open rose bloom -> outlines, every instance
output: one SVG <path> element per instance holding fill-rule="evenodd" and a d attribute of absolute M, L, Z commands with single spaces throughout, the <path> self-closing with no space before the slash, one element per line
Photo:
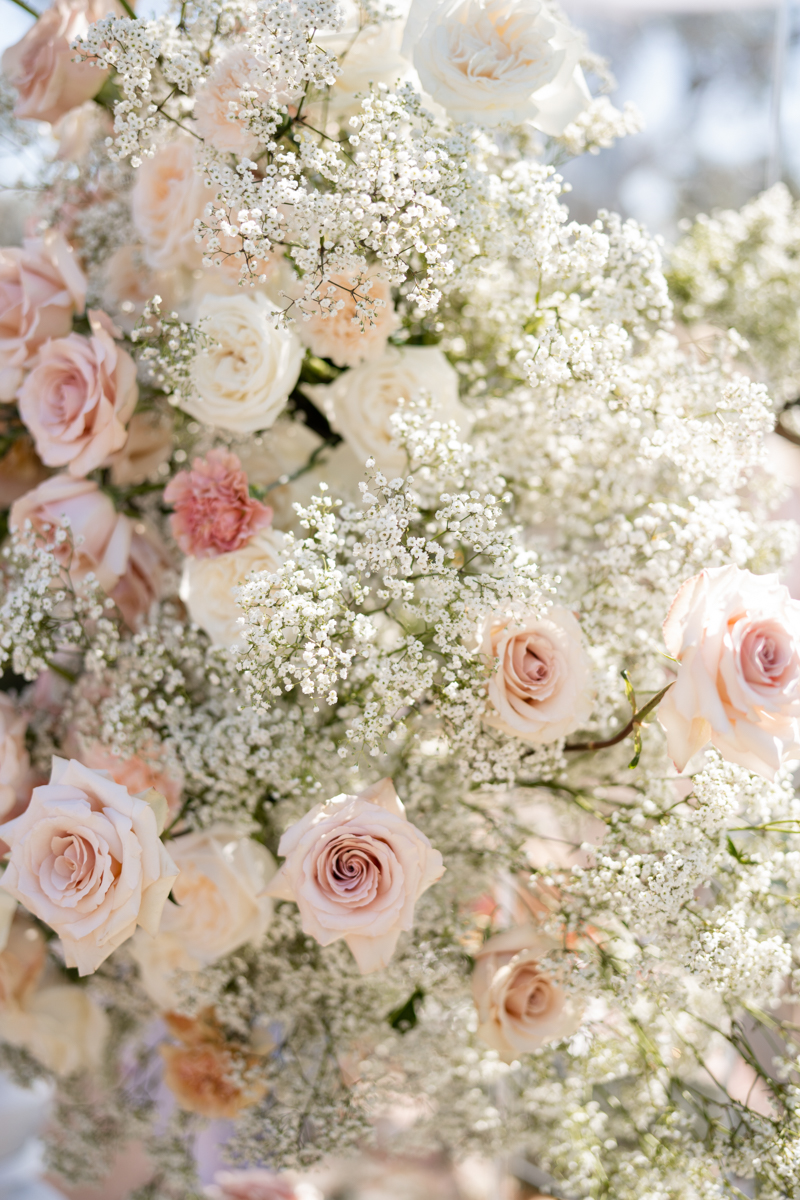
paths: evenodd
<path fill-rule="evenodd" d="M 522 926 L 495 935 L 486 942 L 476 955 L 472 982 L 473 994 L 479 1018 L 479 1036 L 506 1061 L 544 1045 L 568 1037 L 577 1030 L 581 1022 L 581 1006 L 567 995 L 551 972 L 540 966 L 540 959 L 558 947 L 556 940 L 543 934 L 532 926 Z"/>
<path fill-rule="evenodd" d="M 388 338 L 397 327 L 398 320 L 392 304 L 391 289 L 387 282 L 376 277 L 373 270 L 364 277 L 336 275 L 318 287 L 314 303 L 304 302 L 305 317 L 298 320 L 297 333 L 315 355 L 330 358 L 338 367 L 353 367 L 366 360 L 375 360 L 385 352 Z"/>
<path fill-rule="evenodd" d="M 140 926 L 153 934 L 157 933 L 162 911 L 178 871 L 160 840 L 156 811 L 146 797 L 132 795 L 103 772 L 55 757 L 50 782 L 34 789 L 28 809 L 20 816 L 0 827 L 0 836 L 11 848 L 8 865 L 2 879 L 2 887 L 60 936 L 67 966 L 76 967 L 81 975 L 90 974 Z M 166 801 L 158 797 L 166 813 Z"/>
<path fill-rule="evenodd" d="M 356 796 L 342 795 L 316 806 L 282 836 L 278 852 L 286 860 L 266 890 L 269 896 L 298 903 L 304 931 L 324 946 L 344 938 L 363 975 L 388 965 L 402 931 L 412 930 L 416 900 L 445 872 L 441 854 L 431 846 L 427 838 L 410 822 L 390 780 L 386 778 Z"/>
<path fill-rule="evenodd" d="M 694 755 L 710 742 L 723 757 L 771 780 L 783 761 L 800 758 L 800 604 L 774 576 L 758 576 L 734 566 L 707 569 L 685 582 L 677 593 L 663 626 L 668 652 L 680 662 L 677 681 L 659 706 L 658 717 L 667 735 L 668 752 L 680 772 Z"/>

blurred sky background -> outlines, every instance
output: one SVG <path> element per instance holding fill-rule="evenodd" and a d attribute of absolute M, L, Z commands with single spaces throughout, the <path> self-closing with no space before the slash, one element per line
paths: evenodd
<path fill-rule="evenodd" d="M 622 140 L 613 149 L 566 164 L 562 172 L 574 187 L 569 202 L 573 217 L 589 221 L 604 206 L 636 218 L 671 241 L 676 236 L 678 220 L 718 206 L 737 207 L 766 186 L 770 148 L 776 30 L 782 30 L 783 59 L 780 176 L 800 195 L 800 0 L 561 0 L 563 7 L 587 36 L 590 46 L 609 60 L 618 82 L 614 103 L 634 102 L 645 119 L 645 132 Z M 9 0 L 0 0 L 0 49 L 20 38 L 32 19 Z M 7 184 L 19 176 L 20 161 L 13 162 L 0 151 L 0 181 Z M 147 12 L 164 0 L 139 0 L 139 11 Z M 45 7 L 43 0 L 31 0 L 38 7 Z"/>

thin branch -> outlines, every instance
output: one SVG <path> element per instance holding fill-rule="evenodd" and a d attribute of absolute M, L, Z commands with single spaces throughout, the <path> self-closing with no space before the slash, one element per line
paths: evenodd
<path fill-rule="evenodd" d="M 37 19 L 42 15 L 37 10 L 23 0 L 11 0 L 15 5 Z"/>
<path fill-rule="evenodd" d="M 579 743 L 565 744 L 564 750 L 569 752 L 594 751 L 611 747 L 625 740 L 639 726 L 643 724 L 646 717 L 655 709 L 674 682 L 674 680 L 659 692 L 641 709 L 634 713 L 629 721 L 621 731 L 610 739 Z"/>

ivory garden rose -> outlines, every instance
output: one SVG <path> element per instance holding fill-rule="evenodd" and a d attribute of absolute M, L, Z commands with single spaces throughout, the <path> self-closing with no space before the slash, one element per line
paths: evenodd
<path fill-rule="evenodd" d="M 471 987 L 479 1018 L 478 1035 L 506 1061 L 568 1036 L 576 1031 L 581 1021 L 581 1008 L 564 991 L 552 974 L 540 966 L 540 960 L 549 952 L 558 949 L 558 943 L 530 925 L 500 932 L 488 940 L 476 954 Z"/>
<path fill-rule="evenodd" d="M 179 872 L 160 840 L 156 811 L 144 796 L 131 794 L 106 775 L 75 761 L 54 757 L 50 782 L 34 789 L 25 813 L 0 827 L 0 836 L 10 847 L 9 862 L 0 885 L 38 918 L 55 930 L 62 942 L 66 965 L 89 975 L 141 925 L 155 936 L 167 897 Z"/>
<path fill-rule="evenodd" d="M 324 946 L 345 939 L 363 975 L 386 966 L 394 953 L 401 932 L 412 930 L 415 902 L 444 872 L 443 859 L 420 830 L 410 823 L 390 779 L 383 780 L 355 796 L 343 794 L 315 807 L 282 835 L 278 853 L 286 860 L 266 890 L 273 898 L 295 901 L 300 911 L 303 930 Z"/>
<path fill-rule="evenodd" d="M 188 557 L 184 563 L 180 589 L 180 595 L 193 621 L 204 629 L 215 645 L 231 647 L 242 644 L 244 631 L 243 614 L 236 600 L 235 589 L 242 584 L 250 573 L 257 571 L 275 572 L 281 563 L 285 540 L 283 533 L 269 529 L 259 531 L 245 545 L 234 551 L 209 558 Z"/>
<path fill-rule="evenodd" d="M 537 744 L 551 742 L 579 728 L 591 714 L 593 702 L 591 662 L 584 646 L 580 626 L 572 613 L 562 607 L 553 607 L 543 616 L 523 616 L 519 618 L 495 613 L 486 617 L 480 648 L 486 656 L 500 659 L 488 686 L 490 708 L 483 720 L 510 735 Z"/>
<path fill-rule="evenodd" d="M 800 758 L 800 605 L 774 575 L 758 576 L 735 566 L 708 568 L 685 582 L 677 593 L 663 626 L 668 651 L 680 663 L 677 680 L 658 708 L 658 719 L 666 732 L 668 752 L 680 772 L 694 755 L 710 742 L 723 757 L 771 780 L 784 760 Z"/>

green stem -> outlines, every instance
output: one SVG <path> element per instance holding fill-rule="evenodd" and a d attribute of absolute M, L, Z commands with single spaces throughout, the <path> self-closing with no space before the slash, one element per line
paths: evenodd
<path fill-rule="evenodd" d="M 12 3 L 37 19 L 42 15 L 34 8 L 23 0 L 12 0 Z"/>
<path fill-rule="evenodd" d="M 138 19 L 137 15 L 127 0 L 117 0 L 125 13 L 132 19 Z M 19 2 L 19 0 L 15 0 L 15 2 Z"/>

